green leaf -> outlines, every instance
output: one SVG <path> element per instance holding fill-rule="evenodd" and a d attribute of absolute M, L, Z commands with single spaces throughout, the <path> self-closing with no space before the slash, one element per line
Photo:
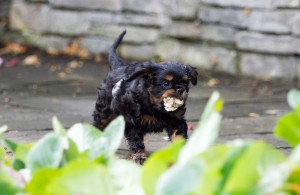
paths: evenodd
<path fill-rule="evenodd" d="M 137 164 L 127 160 L 113 160 L 109 165 L 109 171 L 112 177 L 112 184 L 115 190 L 116 190 L 116 194 L 122 194 L 127 195 L 125 194 L 136 195 L 140 195 L 144 194 L 141 184 L 141 166 L 137 165 Z"/>
<path fill-rule="evenodd" d="M 222 118 L 218 111 L 221 109 L 222 100 L 219 100 L 220 96 L 218 92 L 214 92 L 211 97 L 206 106 L 200 121 L 197 126 L 192 135 L 188 140 L 186 144 L 183 148 L 180 153 L 179 159 L 179 163 L 184 163 L 188 161 L 199 154 L 200 153 L 204 151 L 214 143 L 217 138 L 220 124 L 221 122 L 221 118 Z M 217 108 L 218 110 L 215 109 Z"/>
<path fill-rule="evenodd" d="M 103 136 L 103 132 L 99 131 L 98 129 L 91 125 L 87 124 L 75 124 L 75 125 L 71 127 L 67 133 L 67 135 L 76 145 L 79 152 L 84 152 L 85 150 L 94 149 L 95 149 L 93 143 L 99 139 Z"/>
<path fill-rule="evenodd" d="M 195 159 L 182 164 L 176 164 L 173 166 L 159 177 L 159 179 L 157 183 L 155 194 L 160 195 L 170 194 L 175 195 L 190 194 L 196 187 L 203 174 L 205 167 L 201 160 L 197 159 Z"/>
<path fill-rule="evenodd" d="M 291 146 L 297 146 L 300 142 L 300 110 L 294 110 L 294 111 L 287 114 L 280 118 L 277 123 L 274 131 L 276 136 L 283 139 L 288 142 Z"/>
<path fill-rule="evenodd" d="M 216 194 L 220 194 L 224 187 L 224 186 L 228 180 L 228 179 L 231 174 L 231 172 L 234 168 L 235 164 L 248 148 L 251 145 L 247 142 L 241 142 L 234 144 L 234 142 L 233 142 L 223 161 L 222 168 L 221 166 L 220 172 L 222 175 L 220 181 L 216 190 Z"/>
<path fill-rule="evenodd" d="M 18 159 L 24 162 L 26 162 L 27 156 L 29 154 L 30 150 L 33 146 L 33 144 L 29 143 L 30 144 L 26 143 L 24 144 L 19 144 L 16 149 L 14 156 L 15 156 L 15 159 Z"/>
<path fill-rule="evenodd" d="M 62 174 L 62 170 L 57 169 L 45 168 L 46 169 L 41 169 L 36 171 L 32 176 L 31 180 L 30 181 L 26 186 L 25 188 L 28 193 L 32 195 L 42 195 L 40 194 L 47 195 L 51 195 L 49 187 L 50 186 L 52 181 L 56 178 L 59 178 Z"/>
<path fill-rule="evenodd" d="M 13 195 L 24 192 L 24 190 L 19 186 L 18 185 L 13 179 L 9 177 L 8 173 L 5 172 L 3 168 L 4 167 L 0 167 L 0 183 L 1 195 Z"/>
<path fill-rule="evenodd" d="M 4 148 L 0 146 L 0 163 L 4 162 L 5 164 L 9 165 L 11 163 L 10 160 L 10 159 L 6 153 L 5 149 Z"/>
<path fill-rule="evenodd" d="M 287 100 L 290 107 L 294 109 L 300 108 L 300 91 L 295 89 L 293 89 L 289 91 L 287 96 Z"/>
<path fill-rule="evenodd" d="M 58 117 L 53 117 L 52 120 L 52 125 L 55 132 L 56 133 L 59 135 L 65 136 L 66 135 L 66 131 L 62 124 L 61 124 L 57 118 Z"/>
<path fill-rule="evenodd" d="M 25 168 L 26 166 L 25 164 L 27 157 L 28 154 L 33 145 L 34 144 L 20 144 L 18 145 L 17 145 L 15 150 L 14 153 L 14 160 L 12 165 L 15 170 L 19 170 Z"/>
<path fill-rule="evenodd" d="M 125 121 L 123 116 L 120 116 L 115 119 L 105 128 L 104 133 L 105 136 L 107 140 L 106 146 L 107 152 L 111 153 L 111 154 L 116 152 L 116 151 L 119 147 L 122 141 L 123 136 L 124 138 L 125 125 Z"/>
<path fill-rule="evenodd" d="M 38 141 L 32 148 L 27 156 L 26 161 L 26 167 L 30 169 L 32 173 L 39 169 L 46 168 L 55 168 L 59 167 L 60 162 L 61 164 L 63 153 L 63 139 L 59 136 L 56 134 L 51 133 L 47 135 Z"/>
<path fill-rule="evenodd" d="M 92 159 L 96 158 L 102 154 L 109 158 L 110 157 L 116 152 L 120 145 L 124 136 L 125 126 L 125 122 L 123 117 L 121 116 L 120 116 L 115 119 L 105 128 L 104 132 L 103 137 L 94 142 L 93 145 L 91 152 L 91 157 Z"/>
<path fill-rule="evenodd" d="M 287 180 L 292 176 L 294 170 L 299 168 L 300 160 L 300 145 L 298 145 L 292 152 L 287 161 L 284 162 L 279 164 L 272 169 L 270 169 L 264 174 L 262 176 L 260 180 L 259 185 L 260 189 L 265 193 L 263 194 L 274 194 L 282 190 L 284 191 L 284 189 L 283 189 L 286 184 Z"/>
<path fill-rule="evenodd" d="M 276 167 L 276 165 L 286 160 L 285 156 L 280 152 L 274 149 L 268 145 L 263 142 L 259 141 L 260 142 L 253 142 L 245 151 L 241 153 L 237 159 L 233 161 L 231 166 L 230 171 L 223 188 L 222 193 L 226 194 L 249 193 L 257 190 L 259 181 L 262 175 L 264 175 L 267 171 Z"/>
<path fill-rule="evenodd" d="M 205 165 L 205 169 L 202 175 L 201 179 L 198 183 L 197 187 L 192 194 L 217 194 L 218 189 L 220 185 L 222 178 L 222 171 L 223 165 L 224 165 L 230 150 L 232 150 L 232 148 L 238 147 L 237 144 L 223 144 L 221 145 L 216 145 L 209 148 L 204 152 L 197 156 L 196 159 L 198 159 L 202 161 Z"/>
<path fill-rule="evenodd" d="M 18 144 L 16 144 L 16 143 L 12 141 L 7 139 L 3 139 L 3 144 L 10 150 L 14 153 L 15 153 L 17 148 Z"/>
<path fill-rule="evenodd" d="M 73 140 L 72 140 L 69 138 L 67 138 L 68 142 L 68 147 L 64 150 L 63 161 L 64 164 L 68 163 L 73 160 L 75 160 L 81 157 L 81 155 L 78 150 L 76 145 Z"/>
<path fill-rule="evenodd" d="M 22 161 L 18 159 L 15 159 L 13 162 L 12 166 L 14 170 L 20 170 L 25 168 L 25 163 Z"/>
<path fill-rule="evenodd" d="M 150 195 L 154 194 L 154 192 L 157 181 L 161 174 L 162 174 L 171 166 L 175 163 L 178 157 L 180 149 L 182 148 L 184 141 L 183 139 L 176 139 L 175 142 L 166 148 L 162 150 L 156 152 L 151 155 L 147 160 L 143 166 L 142 175 L 142 183 L 145 193 Z"/>
<path fill-rule="evenodd" d="M 7 125 L 3 125 L 5 126 L 1 126 L 0 129 L 0 138 L 4 132 L 7 131 L 8 127 Z"/>
<path fill-rule="evenodd" d="M 73 194 L 84 194 L 88 195 L 97 194 L 114 195 L 115 193 L 112 185 L 111 178 L 107 169 L 102 165 L 92 162 L 84 160 L 79 161 L 75 161 L 71 162 L 63 168 L 60 176 L 53 179 L 50 183 L 47 188 L 47 192 L 50 194 L 68 195 Z"/>

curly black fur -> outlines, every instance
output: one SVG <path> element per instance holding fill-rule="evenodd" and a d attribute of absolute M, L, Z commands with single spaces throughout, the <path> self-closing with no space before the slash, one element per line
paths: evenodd
<path fill-rule="evenodd" d="M 98 95 L 93 115 L 94 117 L 93 125 L 100 129 L 104 129 L 110 121 L 119 115 L 123 115 L 126 121 L 125 136 L 128 142 L 130 151 L 134 160 L 139 163 L 143 163 L 145 159 L 145 147 L 143 141 L 145 133 L 160 132 L 165 129 L 171 140 L 173 136 L 180 135 L 187 139 L 187 125 L 184 116 L 186 110 L 185 105 L 189 89 L 189 82 L 196 86 L 198 73 L 190 66 L 181 64 L 177 62 L 167 62 L 157 63 L 149 61 L 142 63 L 133 63 L 126 65 L 119 57 L 115 51 L 126 33 L 124 30 L 115 41 L 109 51 L 109 61 L 111 69 L 103 83 L 99 88 Z M 166 111 L 162 100 L 167 97 L 174 97 L 184 101 L 183 105 L 174 111 Z"/>

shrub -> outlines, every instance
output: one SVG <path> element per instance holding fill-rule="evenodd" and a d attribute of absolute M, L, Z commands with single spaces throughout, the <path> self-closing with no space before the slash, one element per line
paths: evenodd
<path fill-rule="evenodd" d="M 294 148 L 290 156 L 286 157 L 283 153 L 262 141 L 235 140 L 224 144 L 216 144 L 221 117 L 223 103 L 218 92 L 213 93 L 205 109 L 193 134 L 187 142 L 182 139 L 177 140 L 166 148 L 152 154 L 142 167 L 130 161 L 117 158 L 115 153 L 122 140 L 125 125 L 122 116 L 116 119 L 102 132 L 87 124 L 76 124 L 67 131 L 62 126 L 56 118 L 52 119 L 54 132 L 45 136 L 33 144 L 17 144 L 2 137 L 2 143 L 14 153 L 13 161 L 8 157 L 3 147 L 0 148 L 0 158 L 2 162 L 0 172 L 0 188 L 1 194 L 61 194 L 152 194 L 162 195 L 191 194 L 300 194 L 300 92 L 296 90 L 291 90 L 288 95 L 288 102 L 293 110 L 278 120 L 275 130 L 275 135 L 287 141 Z M 0 135 L 8 128 L 4 125 L 0 130 Z"/>

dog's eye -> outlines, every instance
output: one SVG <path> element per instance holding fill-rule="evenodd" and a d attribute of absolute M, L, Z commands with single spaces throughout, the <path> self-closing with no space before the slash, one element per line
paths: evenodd
<path fill-rule="evenodd" d="M 171 83 L 167 81 L 166 80 L 163 84 L 164 88 L 165 86 L 166 88 L 171 86 Z"/>

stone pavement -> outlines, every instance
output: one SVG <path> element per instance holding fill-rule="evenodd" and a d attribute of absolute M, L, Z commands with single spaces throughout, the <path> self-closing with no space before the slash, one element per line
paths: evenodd
<path fill-rule="evenodd" d="M 0 125 L 9 125 L 9 130 L 4 136 L 17 142 L 31 142 L 36 140 L 51 130 L 51 118 L 56 115 L 65 127 L 69 127 L 76 123 L 81 122 L 91 123 L 92 118 L 91 116 L 95 102 L 97 93 L 97 87 L 101 82 L 108 71 L 108 67 L 105 62 L 97 63 L 91 60 L 86 61 L 74 60 L 74 58 L 63 56 L 54 57 L 38 52 L 39 57 L 42 62 L 40 66 L 26 66 L 22 65 L 22 61 L 26 55 L 8 56 L 2 57 L 8 62 L 14 59 L 17 63 L 16 66 L 0 68 Z M 280 81 L 260 81 L 249 78 L 239 78 L 226 75 L 213 75 L 207 72 L 200 72 L 200 83 L 197 87 L 192 87 L 187 105 L 187 111 L 186 118 L 189 124 L 196 126 L 199 117 L 212 91 L 217 90 L 220 92 L 225 102 L 223 113 L 223 121 L 221 127 L 219 141 L 222 142 L 238 138 L 260 140 L 264 140 L 276 147 L 288 152 L 289 148 L 287 144 L 277 139 L 273 136 L 272 131 L 277 120 L 281 116 L 289 110 L 286 100 L 286 95 L 289 89 L 293 87 L 299 87 L 299 83 L 291 83 Z M 167 145 L 169 142 L 164 139 L 167 134 L 164 133 L 147 136 L 145 142 L 147 150 L 150 153 Z M 125 141 L 118 152 L 120 156 L 125 157 L 129 154 Z"/>

